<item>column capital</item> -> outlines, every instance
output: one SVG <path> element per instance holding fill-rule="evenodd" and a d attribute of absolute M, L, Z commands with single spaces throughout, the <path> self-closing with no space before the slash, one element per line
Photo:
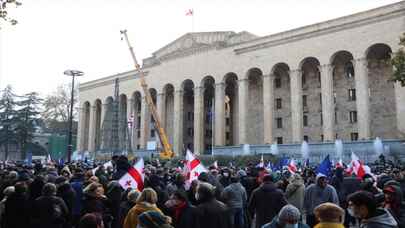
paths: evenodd
<path fill-rule="evenodd" d="M 332 72 L 334 70 L 335 66 L 331 64 L 321 64 L 323 65 L 319 65 L 317 66 L 319 71 L 321 72 L 326 70 L 328 72 Z"/>
<path fill-rule="evenodd" d="M 220 83 L 216 83 L 215 85 L 216 89 L 218 87 L 225 86 L 225 83 L 223 82 L 218 82 Z"/>
<path fill-rule="evenodd" d="M 269 73 L 271 74 L 267 74 L 263 75 L 263 78 L 275 78 L 276 77 L 275 73 Z"/>
<path fill-rule="evenodd" d="M 246 78 L 242 78 L 244 79 L 239 79 L 237 80 L 238 84 L 240 83 L 244 83 L 248 82 L 248 79 Z"/>
<path fill-rule="evenodd" d="M 366 65 L 367 63 L 367 58 L 363 57 L 359 58 L 355 58 L 351 60 L 352 64 L 355 66 L 357 64 L 361 64 Z"/>

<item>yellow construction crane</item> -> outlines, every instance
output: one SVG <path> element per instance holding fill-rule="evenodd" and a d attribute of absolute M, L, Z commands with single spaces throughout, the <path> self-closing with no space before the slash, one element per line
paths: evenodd
<path fill-rule="evenodd" d="M 145 80 L 145 76 L 143 71 L 137 61 L 133 48 L 130 44 L 127 33 L 127 30 L 120 30 L 121 33 L 124 37 L 126 41 L 133 60 L 134 62 L 135 68 L 137 72 L 139 75 L 141 86 L 144 92 L 146 101 L 149 108 L 155 121 L 154 122 L 154 126 L 157 132 L 158 132 L 159 138 L 163 148 L 163 151 L 160 152 L 160 157 L 163 159 L 169 159 L 173 157 L 174 155 L 172 148 L 168 140 L 168 138 L 162 126 L 161 127 L 161 122 L 152 99 L 148 86 Z"/>

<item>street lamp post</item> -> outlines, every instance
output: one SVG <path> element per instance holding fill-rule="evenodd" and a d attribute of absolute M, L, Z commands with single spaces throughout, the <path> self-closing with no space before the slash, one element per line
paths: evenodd
<path fill-rule="evenodd" d="M 64 71 L 64 74 L 72 77 L 72 84 L 70 108 L 69 119 L 69 131 L 68 136 L 67 155 L 67 162 L 70 163 L 71 161 L 72 147 L 73 149 L 72 140 L 72 132 L 73 118 L 73 114 L 74 94 L 74 82 L 75 76 L 83 76 L 84 74 L 83 72 L 76 70 L 68 70 Z"/>

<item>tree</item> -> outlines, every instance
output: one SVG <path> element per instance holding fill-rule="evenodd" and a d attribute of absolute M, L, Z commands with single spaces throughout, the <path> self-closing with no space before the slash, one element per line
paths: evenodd
<path fill-rule="evenodd" d="M 28 144 L 32 142 L 36 128 L 39 118 L 40 111 L 39 111 L 42 100 L 36 92 L 31 92 L 21 97 L 17 104 L 20 108 L 18 111 L 16 116 L 17 120 L 17 125 L 15 131 L 17 141 L 19 144 L 22 152 L 22 156 L 24 159 L 26 154 L 28 147 L 27 149 Z"/>
<path fill-rule="evenodd" d="M 66 131 L 69 118 L 71 99 L 71 84 L 62 84 L 57 87 L 56 91 L 49 95 L 45 97 L 43 104 L 44 109 L 41 115 L 45 122 L 46 127 L 53 132 L 57 132 Z M 74 102 L 73 113 L 73 119 L 77 121 L 77 115 L 78 85 L 75 85 L 74 97 L 73 102 Z"/>
<path fill-rule="evenodd" d="M 15 131 L 16 127 L 18 123 L 16 105 L 17 107 L 17 103 L 15 100 L 17 96 L 16 96 L 12 90 L 12 88 L 9 84 L 1 93 L 2 93 L 0 101 L 0 146 L 4 146 L 5 150 L 5 158 L 7 161 L 9 151 L 9 147 L 10 143 L 17 143 L 15 136 L 16 136 Z"/>
<path fill-rule="evenodd" d="M 400 46 L 401 46 L 398 51 L 394 53 L 391 59 L 391 63 L 394 68 L 393 71 L 392 80 L 396 82 L 400 82 L 403 87 L 405 86 L 405 49 L 404 51 L 405 45 L 405 32 L 400 39 Z"/>
<path fill-rule="evenodd" d="M 18 1 L 14 0 L 0 0 L 0 19 L 1 19 L 6 22 L 8 22 L 12 25 L 16 25 L 18 23 L 16 19 L 10 18 L 8 15 L 8 10 L 10 5 L 15 5 L 13 6 L 17 7 L 23 4 L 22 3 Z M 0 28 L 1 30 L 1 25 Z"/>

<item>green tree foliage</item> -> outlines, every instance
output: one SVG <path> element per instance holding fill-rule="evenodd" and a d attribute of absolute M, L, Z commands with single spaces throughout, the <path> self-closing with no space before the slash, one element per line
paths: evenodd
<path fill-rule="evenodd" d="M 17 96 L 14 93 L 11 86 L 7 86 L 1 93 L 0 106 L 0 146 L 4 147 L 5 154 L 6 160 L 8 157 L 9 147 L 10 143 L 17 143 L 16 136 L 16 129 L 18 125 L 17 108 L 17 104 L 16 100 Z"/>
<path fill-rule="evenodd" d="M 22 155 L 23 159 L 27 150 L 27 143 L 31 143 L 35 133 L 37 124 L 39 120 L 40 108 L 42 101 L 37 92 L 32 92 L 20 97 L 19 101 L 17 103 L 19 109 L 16 116 L 17 120 L 17 125 L 15 130 L 17 140 L 23 153 Z"/>
<path fill-rule="evenodd" d="M 400 46 L 401 46 L 398 51 L 394 53 L 391 59 L 391 63 L 394 68 L 392 78 L 392 80 L 396 82 L 400 82 L 403 87 L 405 86 L 405 49 L 404 51 L 405 45 L 405 32 L 402 37 L 400 39 Z"/>

